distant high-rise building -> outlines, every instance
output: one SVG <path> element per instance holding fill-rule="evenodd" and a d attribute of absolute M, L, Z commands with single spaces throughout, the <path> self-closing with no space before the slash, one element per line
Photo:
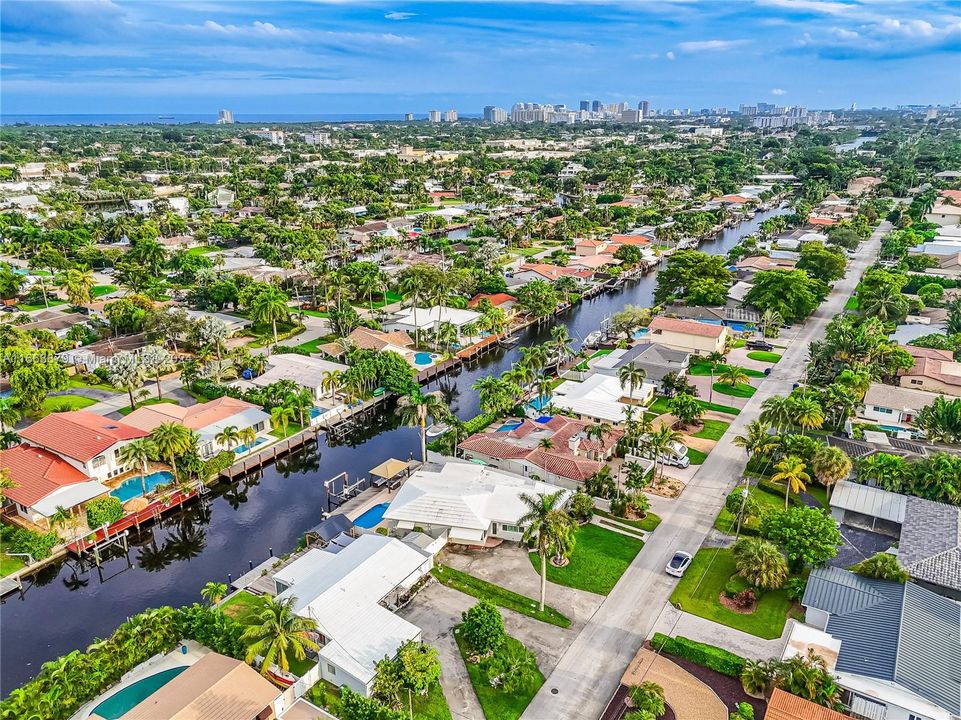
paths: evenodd
<path fill-rule="evenodd" d="M 449 123 L 457 122 L 458 118 L 458 112 L 454 109 L 450 109 L 444 113 L 444 122 L 451 122 Z"/>
<path fill-rule="evenodd" d="M 303 138 L 306 145 L 319 145 L 323 146 L 330 145 L 330 133 L 326 132 L 314 132 L 310 133 L 304 133 Z"/>
<path fill-rule="evenodd" d="M 643 100 L 638 103 L 638 109 L 640 112 L 642 118 L 647 118 L 650 114 L 649 101 Z"/>
<path fill-rule="evenodd" d="M 412 113 L 406 113 L 405 116 L 405 121 L 409 122 L 414 120 L 414 114 Z"/>
<path fill-rule="evenodd" d="M 428 113 L 428 121 L 432 123 L 439 123 L 441 120 L 441 112 L 438 110 L 430 110 Z"/>
<path fill-rule="evenodd" d="M 508 114 L 506 110 L 502 108 L 494 106 L 485 106 L 483 116 L 485 122 L 496 123 L 503 123 L 508 121 Z"/>
<path fill-rule="evenodd" d="M 581 100 L 579 106 L 580 111 L 589 111 L 590 107 L 590 101 L 585 100 Z"/>
<path fill-rule="evenodd" d="M 537 103 L 517 103 L 512 107 L 511 114 L 511 122 L 521 123 L 547 122 L 549 118 L 550 114 L 554 112 L 552 106 L 543 106 Z"/>
<path fill-rule="evenodd" d="M 928 121 L 936 120 L 938 117 L 938 109 L 934 107 L 931 107 L 926 110 L 925 115 L 925 120 Z"/>
<path fill-rule="evenodd" d="M 218 113 L 218 117 L 217 124 L 233 124 L 234 120 L 233 115 L 231 110 L 221 109 Z"/>
<path fill-rule="evenodd" d="M 758 115 L 759 109 L 756 105 L 753 106 L 741 104 L 740 107 L 740 114 L 747 116 L 753 116 Z"/>
<path fill-rule="evenodd" d="M 591 111 L 595 113 L 600 112 L 602 107 L 602 103 L 598 100 L 594 100 L 591 105 Z"/>

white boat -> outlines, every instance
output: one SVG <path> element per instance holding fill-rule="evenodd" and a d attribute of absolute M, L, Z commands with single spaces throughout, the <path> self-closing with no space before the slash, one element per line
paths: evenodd
<path fill-rule="evenodd" d="M 426 433 L 426 437 L 436 437 L 442 435 L 450 430 L 450 426 L 443 424 L 434 424 L 427 428 Z"/>
<path fill-rule="evenodd" d="M 586 347 L 594 347 L 600 343 L 604 335 L 599 331 L 594 331 L 587 335 L 584 341 L 583 345 Z"/>

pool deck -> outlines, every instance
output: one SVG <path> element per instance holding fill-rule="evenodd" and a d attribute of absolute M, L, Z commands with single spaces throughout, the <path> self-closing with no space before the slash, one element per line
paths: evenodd
<path fill-rule="evenodd" d="M 100 716 L 93 714 L 93 709 L 106 699 L 112 696 L 121 690 L 149 676 L 165 670 L 193 665 L 211 650 L 190 639 L 183 643 L 187 648 L 187 654 L 181 653 L 179 646 L 168 654 L 155 656 L 137 666 L 121 678 L 120 682 L 113 686 L 93 700 L 84 704 L 69 720 L 97 720 Z"/>

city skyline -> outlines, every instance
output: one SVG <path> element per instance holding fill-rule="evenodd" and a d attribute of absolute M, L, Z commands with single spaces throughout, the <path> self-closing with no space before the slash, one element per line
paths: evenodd
<path fill-rule="evenodd" d="M 6 2 L 0 28 L 3 45 L 3 102 L 5 114 L 137 113 L 167 112 L 216 114 L 219 108 L 230 107 L 237 115 L 265 113 L 399 113 L 456 108 L 464 116 L 480 114 L 485 106 L 509 107 L 525 100 L 576 107 L 583 98 L 608 103 L 648 101 L 652 108 L 735 108 L 749 101 L 831 108 L 957 103 L 961 20 L 949 0 L 903 3 L 896 0 L 753 0 L 735 5 L 689 0 L 637 3 L 547 1 L 536 3 L 369 2 L 358 4 L 333 2 L 251 4 L 119 2 L 109 0 L 34 3 Z"/>

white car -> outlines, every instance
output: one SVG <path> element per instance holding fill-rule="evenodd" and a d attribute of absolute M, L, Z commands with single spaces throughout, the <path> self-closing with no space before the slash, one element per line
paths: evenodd
<path fill-rule="evenodd" d="M 682 577 L 692 561 L 692 555 L 683 551 L 675 551 L 675 552 L 668 564 L 666 565 L 665 570 L 668 574 L 679 578 Z"/>

